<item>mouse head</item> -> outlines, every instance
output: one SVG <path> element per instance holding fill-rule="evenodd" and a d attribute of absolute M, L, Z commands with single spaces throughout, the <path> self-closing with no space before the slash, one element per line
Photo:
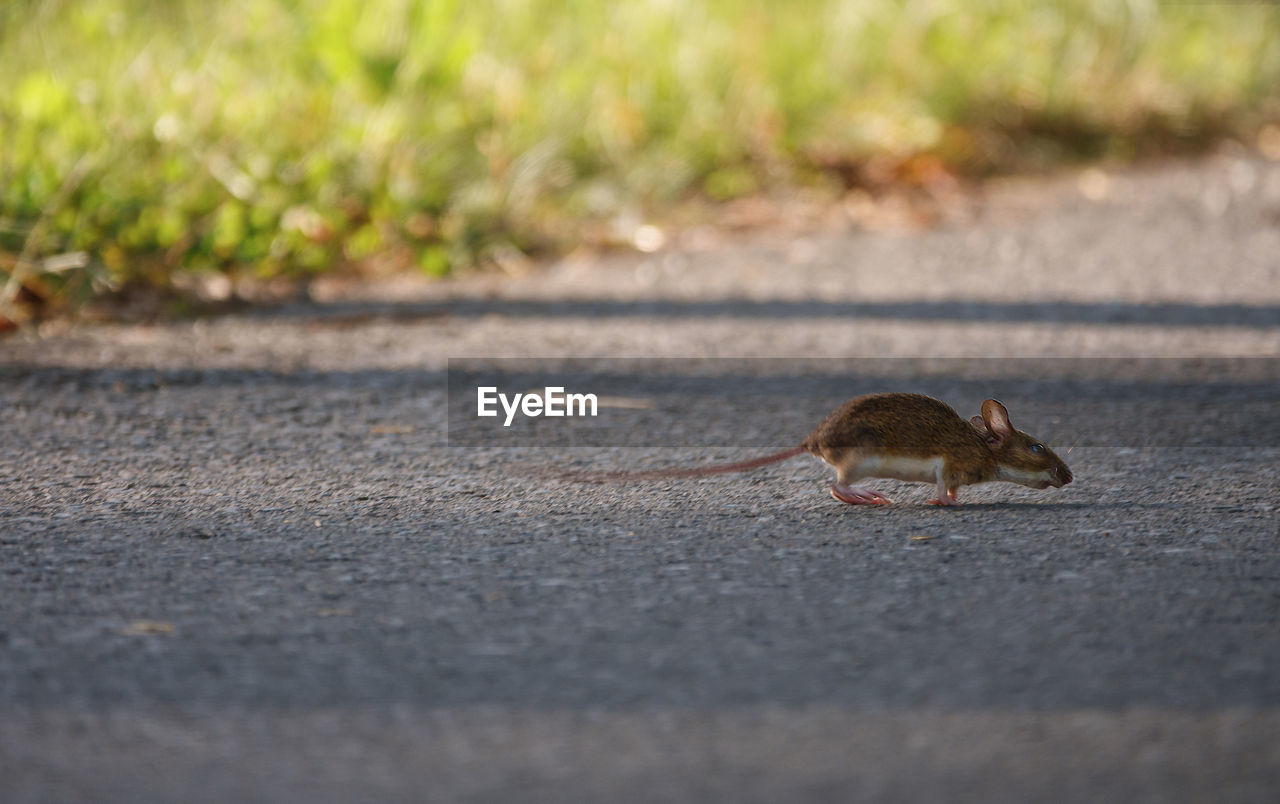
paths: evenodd
<path fill-rule="evenodd" d="M 990 448 L 996 461 L 1000 479 L 1039 489 L 1051 486 L 1059 488 L 1073 481 L 1073 475 L 1065 463 L 1047 446 L 1028 434 L 1013 428 L 1006 408 L 996 399 L 988 399 L 982 403 L 981 416 L 973 416 L 969 422 L 983 437 Z"/>

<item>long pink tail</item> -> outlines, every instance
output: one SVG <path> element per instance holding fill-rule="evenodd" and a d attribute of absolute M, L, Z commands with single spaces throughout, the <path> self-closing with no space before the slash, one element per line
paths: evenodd
<path fill-rule="evenodd" d="M 634 472 L 613 472 L 597 473 L 589 477 L 585 476 L 580 473 L 569 473 L 567 477 L 587 482 L 636 481 L 707 476 L 720 474 L 746 471 L 792 458 L 804 452 L 804 446 L 797 446 L 777 453 L 745 461 L 697 468 L 657 470 Z"/>

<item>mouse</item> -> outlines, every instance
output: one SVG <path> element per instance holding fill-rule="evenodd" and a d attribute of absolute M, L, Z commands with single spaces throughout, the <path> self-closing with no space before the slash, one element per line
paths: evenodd
<path fill-rule="evenodd" d="M 750 470 L 807 453 L 832 466 L 837 476 L 829 491 L 837 501 L 852 505 L 888 505 L 892 500 L 873 490 L 856 484 L 866 478 L 884 478 L 936 484 L 936 496 L 927 502 L 943 506 L 959 506 L 957 493 L 964 486 L 996 481 L 1011 482 L 1036 489 L 1061 488 L 1074 480 L 1071 470 L 1045 443 L 1013 427 L 1006 407 L 995 398 L 983 401 L 980 414 L 966 420 L 945 402 L 922 394 L 894 392 L 857 396 L 834 409 L 798 446 L 770 455 L 736 463 L 705 467 L 612 475 L 613 479 L 640 479 L 694 477 Z"/>

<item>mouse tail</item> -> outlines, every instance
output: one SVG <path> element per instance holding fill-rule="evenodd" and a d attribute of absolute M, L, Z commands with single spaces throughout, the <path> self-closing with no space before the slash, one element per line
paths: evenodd
<path fill-rule="evenodd" d="M 780 452 L 765 456 L 740 462 L 697 468 L 665 470 L 655 470 L 654 474 L 660 477 L 698 477 L 747 471 L 767 465 L 787 460 L 804 452 L 805 448 L 801 445 Z"/>
<path fill-rule="evenodd" d="M 702 467 L 631 472 L 595 473 L 589 479 L 576 472 L 568 479 L 586 480 L 590 482 L 605 482 L 638 481 L 699 477 L 748 471 L 762 466 L 787 460 L 806 451 L 805 446 L 801 445 L 761 457 L 739 462 Z"/>

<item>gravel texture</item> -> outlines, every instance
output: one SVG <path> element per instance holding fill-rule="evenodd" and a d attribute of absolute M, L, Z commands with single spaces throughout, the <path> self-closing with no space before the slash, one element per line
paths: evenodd
<path fill-rule="evenodd" d="M 31 801 L 664 800 L 1269 801 L 1280 784 L 1280 415 L 1280 164 L 1229 151 L 1200 161 L 993 184 L 936 229 L 865 231 L 836 209 L 794 230 L 684 232 L 662 254 L 571 259 L 526 277 L 318 285 L 313 302 L 195 322 L 54 327 L 0 341 L 0 800 Z M 844 507 L 825 494 L 830 471 L 806 457 L 743 475 L 636 483 L 581 483 L 566 475 L 735 460 L 796 443 L 833 404 L 854 393 L 897 388 L 938 394 L 969 416 L 988 394 L 1008 403 L 1014 422 L 1067 453 L 1077 482 L 1045 493 L 1002 484 L 963 490 L 958 511 L 925 506 L 926 486 L 877 482 L 896 506 Z M 449 414 L 449 358 L 595 383 L 641 407 L 607 408 L 599 430 L 546 429 L 527 442 L 491 430 L 469 437 Z"/>

